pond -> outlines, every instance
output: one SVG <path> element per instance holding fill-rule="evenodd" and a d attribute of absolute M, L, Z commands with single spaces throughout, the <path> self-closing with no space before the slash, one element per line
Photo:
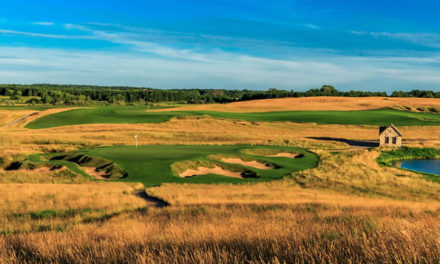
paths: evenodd
<path fill-rule="evenodd" d="M 440 159 L 428 159 L 424 160 L 409 160 L 400 162 L 400 167 L 403 168 L 416 171 L 433 174 L 436 174 L 440 176 Z"/>

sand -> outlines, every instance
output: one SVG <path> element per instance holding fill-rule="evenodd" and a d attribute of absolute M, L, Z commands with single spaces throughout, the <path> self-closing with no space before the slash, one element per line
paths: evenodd
<path fill-rule="evenodd" d="M 276 153 L 278 154 L 267 156 L 270 157 L 280 157 L 295 158 L 299 156 L 299 154 L 293 153 L 281 152 L 283 153 Z"/>
<path fill-rule="evenodd" d="M 237 178 L 242 178 L 241 173 L 237 172 L 234 172 L 226 170 L 218 166 L 211 168 L 204 167 L 200 167 L 196 169 L 190 169 L 178 174 L 181 177 L 189 177 L 201 175 L 213 174 Z"/>
<path fill-rule="evenodd" d="M 82 167 L 83 170 L 89 175 L 101 180 L 109 180 L 108 176 L 109 175 L 104 172 L 100 172 L 96 171 L 96 167 Z"/>
<path fill-rule="evenodd" d="M 244 166 L 251 167 L 264 170 L 270 169 L 272 168 L 268 165 L 254 160 L 255 161 L 245 161 L 239 158 L 222 158 L 221 161 L 226 163 L 235 164 L 239 164 Z"/>

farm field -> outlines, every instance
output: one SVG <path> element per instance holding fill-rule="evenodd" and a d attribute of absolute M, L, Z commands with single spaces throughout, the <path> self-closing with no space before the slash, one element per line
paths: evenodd
<path fill-rule="evenodd" d="M 97 107 L 88 109 L 75 109 L 45 116 L 37 119 L 27 124 L 26 127 L 32 129 L 51 128 L 51 127 L 86 124 L 100 124 L 152 123 L 166 122 L 175 117 L 200 116 L 210 116 L 216 118 L 240 120 L 255 122 L 290 122 L 307 123 L 330 124 L 363 125 L 387 125 L 391 119 L 394 124 L 401 126 L 435 126 L 440 125 L 440 115 L 432 113 L 418 113 L 389 109 L 385 109 L 358 111 L 296 111 L 245 113 L 224 112 L 210 111 L 153 111 L 147 112 L 145 108 L 141 107 Z"/>

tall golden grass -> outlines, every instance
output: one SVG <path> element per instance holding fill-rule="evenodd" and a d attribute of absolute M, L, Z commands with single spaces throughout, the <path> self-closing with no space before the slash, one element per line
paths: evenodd
<path fill-rule="evenodd" d="M 0 184 L 0 233 L 38 231 L 42 229 L 47 230 L 65 228 L 77 223 L 79 223 L 86 219 L 100 218 L 106 215 L 112 214 L 128 210 L 145 207 L 145 200 L 132 195 L 133 190 L 139 188 L 138 184 L 112 183 L 65 184 L 31 184 Z M 49 215 L 44 215 L 49 210 Z"/>
<path fill-rule="evenodd" d="M 3 126 L 22 117 L 23 117 L 35 112 L 36 111 L 30 110 L 0 110 L 0 126 Z"/>
<path fill-rule="evenodd" d="M 363 151 L 339 153 L 335 155 L 325 151 L 318 151 L 321 161 L 319 167 L 314 169 L 294 173 L 289 179 L 303 187 L 329 189 L 344 193 L 353 193 L 359 195 L 363 195 L 381 197 L 387 197 L 395 199 L 416 200 L 424 200 L 428 199 L 436 200 L 440 200 L 440 184 L 425 179 L 418 174 L 396 168 L 384 167 L 378 165 L 376 159 L 380 154 L 378 150 L 364 150 Z"/>
<path fill-rule="evenodd" d="M 185 106 L 174 108 L 155 110 L 156 111 L 199 110 L 233 112 L 255 112 L 278 111 L 313 110 L 364 110 L 384 108 L 399 107 L 418 108 L 416 107 L 431 108 L 440 108 L 440 101 L 435 98 L 402 98 L 368 97 L 300 97 L 298 98 L 289 98 L 267 99 L 237 102 L 226 104 L 216 104 L 194 105 Z"/>
<path fill-rule="evenodd" d="M 293 205 L 274 205 L 190 206 L 161 209 L 153 209 L 142 212 L 128 213 L 114 217 L 103 223 L 79 224 L 72 229 L 62 232 L 51 231 L 26 234 L 15 234 L 0 238 L 0 258 L 7 263 L 435 263 L 439 262 L 440 242 L 439 211 L 425 210 L 415 210 L 395 206 L 359 207 L 324 205 L 317 203 Z"/>

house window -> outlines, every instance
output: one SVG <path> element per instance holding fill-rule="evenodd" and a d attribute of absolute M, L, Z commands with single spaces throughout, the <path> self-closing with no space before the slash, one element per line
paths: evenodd
<path fill-rule="evenodd" d="M 397 142 L 397 137 L 393 137 L 392 140 L 392 144 L 396 144 Z"/>
<path fill-rule="evenodd" d="M 389 144 L 389 137 L 385 137 L 385 144 Z"/>

